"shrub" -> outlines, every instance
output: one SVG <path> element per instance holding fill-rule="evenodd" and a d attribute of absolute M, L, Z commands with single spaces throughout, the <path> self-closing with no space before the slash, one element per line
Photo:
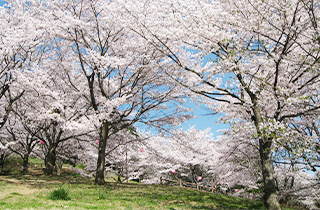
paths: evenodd
<path fill-rule="evenodd" d="M 55 190 L 50 193 L 48 197 L 48 199 L 55 200 L 71 200 L 70 195 L 69 197 L 68 192 L 65 188 L 61 188 L 56 190 Z"/>

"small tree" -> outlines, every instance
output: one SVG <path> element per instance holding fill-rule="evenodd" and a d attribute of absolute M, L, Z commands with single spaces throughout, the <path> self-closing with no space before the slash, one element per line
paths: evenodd
<path fill-rule="evenodd" d="M 14 128 L 14 127 L 11 127 L 7 128 L 7 131 L 10 135 L 12 140 L 15 144 L 12 146 L 7 147 L 14 153 L 18 155 L 22 158 L 23 162 L 23 169 L 22 173 L 23 175 L 27 174 L 29 161 L 30 154 L 31 154 L 38 142 L 37 138 L 36 137 L 31 135 L 27 132 L 25 130 L 19 131 L 15 129 Z M 15 128 L 19 127 L 17 125 L 13 125 Z M 33 132 L 31 133 L 37 133 L 35 132 L 37 131 Z"/>

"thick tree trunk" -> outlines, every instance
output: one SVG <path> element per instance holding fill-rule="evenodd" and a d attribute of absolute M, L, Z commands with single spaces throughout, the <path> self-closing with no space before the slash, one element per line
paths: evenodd
<path fill-rule="evenodd" d="M 22 174 L 25 175 L 26 175 L 28 171 L 28 166 L 29 156 L 27 153 L 25 156 L 24 154 L 23 161 L 23 169 Z"/>
<path fill-rule="evenodd" d="M 49 148 L 45 163 L 45 174 L 48 175 L 52 175 L 53 173 L 56 162 L 56 146 L 53 146 Z"/>
<path fill-rule="evenodd" d="M 264 205 L 269 209 L 280 209 L 280 207 L 276 190 L 276 185 L 274 175 L 273 163 L 271 155 L 271 152 L 272 138 L 268 138 L 264 137 L 266 138 L 261 138 L 259 142 L 259 149 L 261 161 L 262 170 L 264 185 Z"/>
<path fill-rule="evenodd" d="M 280 210 L 280 206 L 276 190 L 276 185 L 274 177 L 274 173 L 273 164 L 271 153 L 271 148 L 273 140 L 273 138 L 265 136 L 261 131 L 259 127 L 260 123 L 263 123 L 263 121 L 260 110 L 256 104 L 255 102 L 255 105 L 253 109 L 254 113 L 254 118 L 255 118 L 254 122 L 259 136 L 260 137 L 259 142 L 259 150 L 261 162 L 262 171 L 264 186 L 264 204 L 268 209 L 277 210 L 275 209 Z"/>
<path fill-rule="evenodd" d="M 103 122 L 101 127 L 99 145 L 98 154 L 97 167 L 96 172 L 95 183 L 99 185 L 103 185 L 105 182 L 104 176 L 105 166 L 105 155 L 106 145 L 109 133 L 109 125 L 107 122 Z"/>

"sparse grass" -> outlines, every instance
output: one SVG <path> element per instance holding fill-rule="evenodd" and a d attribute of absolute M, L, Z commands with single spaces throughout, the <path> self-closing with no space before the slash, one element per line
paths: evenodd
<path fill-rule="evenodd" d="M 109 182 L 102 186 L 95 185 L 93 178 L 86 178 L 75 176 L 71 171 L 63 168 L 61 176 L 45 176 L 38 171 L 34 170 L 35 173 L 24 176 L 0 176 L 0 209 L 117 209 L 213 209 L 265 209 L 262 202 L 217 194 L 215 194 L 177 187 L 156 185 L 148 185 L 129 183 L 125 183 L 121 184 L 113 182 Z M 58 192 L 59 196 L 64 193 L 71 199 L 59 200 L 51 200 L 52 192 Z M 67 192 L 61 192 L 62 188 Z"/>
<path fill-rule="evenodd" d="M 37 165 L 44 164 L 44 160 L 36 158 L 35 158 L 32 156 L 30 156 L 29 159 L 29 164 L 32 165 Z"/>

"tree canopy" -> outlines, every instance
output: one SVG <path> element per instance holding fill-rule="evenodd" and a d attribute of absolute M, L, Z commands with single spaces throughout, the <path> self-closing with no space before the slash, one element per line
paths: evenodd
<path fill-rule="evenodd" d="M 243 0 L 239 1 L 229 0 L 206 1 L 178 0 L 173 1 L 117 0 L 113 1 L 93 0 L 70 1 L 66 0 L 45 1 L 41 0 L 24 1 L 8 0 L 8 5 L 0 9 L 1 22 L 0 51 L 0 106 L 1 110 L 0 127 L 3 137 L 1 142 L 3 150 L 16 143 L 17 134 L 25 141 L 31 138 L 42 142 L 47 146 L 46 169 L 50 175 L 55 164 L 57 148 L 72 148 L 71 141 L 76 141 L 79 148 L 84 146 L 92 149 L 90 142 L 98 141 L 96 183 L 103 184 L 107 148 L 116 148 L 127 143 L 120 140 L 119 136 L 127 134 L 139 142 L 135 127 L 140 123 L 155 127 L 160 131 L 171 130 L 184 121 L 191 118 L 183 104 L 189 100 L 204 104 L 215 113 L 224 113 L 220 121 L 231 124 L 223 139 L 232 142 L 234 161 L 244 149 L 248 151 L 247 164 L 256 167 L 252 174 L 263 177 L 264 201 L 267 208 L 280 209 L 277 194 L 278 186 L 274 166 L 298 168 L 310 171 L 319 177 L 320 160 L 319 123 L 320 54 L 319 15 L 319 2 L 311 0 L 283 0 L 259 1 Z M 185 151 L 191 152 L 186 143 Z"/>

